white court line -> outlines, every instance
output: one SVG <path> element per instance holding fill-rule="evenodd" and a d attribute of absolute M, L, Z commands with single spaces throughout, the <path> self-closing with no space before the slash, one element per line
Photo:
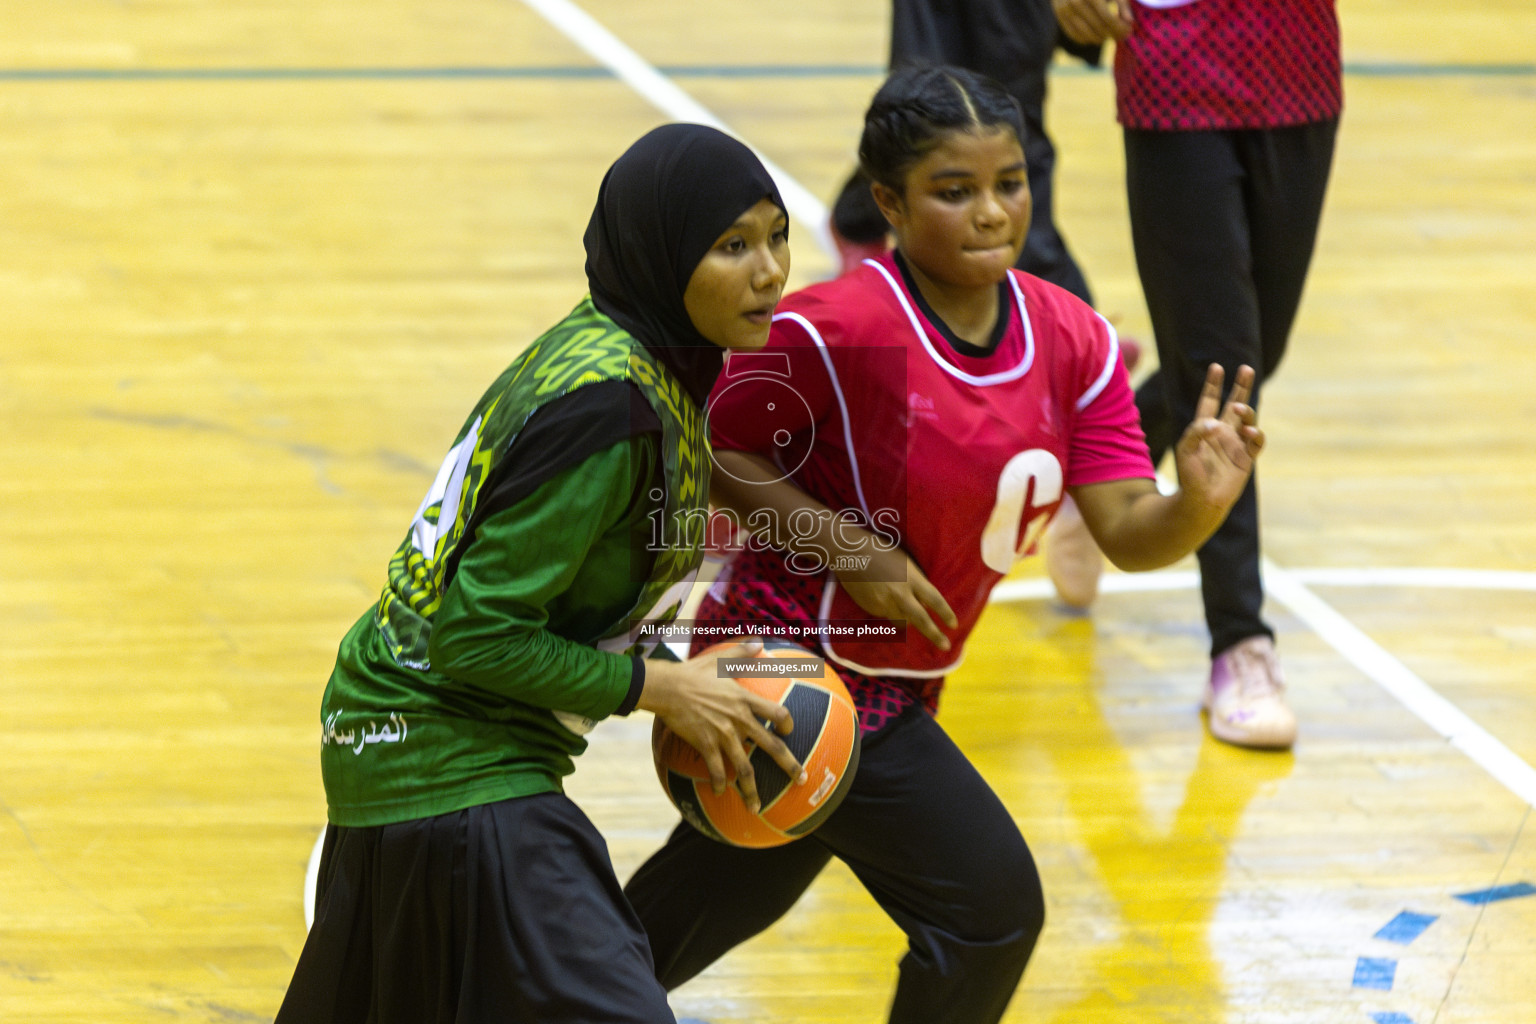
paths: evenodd
<path fill-rule="evenodd" d="M 1263 567 L 1266 589 L 1360 670 L 1399 700 L 1403 705 L 1527 804 L 1536 806 L 1536 770 L 1432 688 L 1397 659 L 1310 590 L 1296 576 L 1265 559 Z"/>
<path fill-rule="evenodd" d="M 1536 573 L 1447 569 L 1282 569 L 1266 559 L 1263 566 L 1267 592 L 1282 603 L 1339 653 L 1523 801 L 1536 807 L 1536 770 L 1519 757 L 1308 588 L 1306 584 L 1353 587 L 1424 587 L 1436 589 L 1478 589 L 1536 591 Z M 1198 573 L 1180 571 L 1106 576 L 1100 583 L 1103 592 L 1147 592 L 1198 587 Z M 993 590 L 992 600 L 997 603 L 1054 597 L 1054 586 L 1046 579 L 1006 581 Z"/>
<path fill-rule="evenodd" d="M 1480 589 L 1536 592 L 1536 572 L 1434 568 L 1306 568 L 1283 570 L 1295 580 L 1310 585 L 1350 587 L 1422 587 L 1432 589 Z M 1162 571 L 1144 573 L 1107 575 L 1101 580 L 1100 591 L 1107 593 L 1149 592 L 1195 588 L 1198 584 L 1198 573 L 1191 571 Z M 1052 598 L 1056 592 L 1048 579 L 1004 581 L 993 590 L 992 601 L 1001 602 Z M 1266 562 L 1266 571 L 1279 568 Z"/>
<path fill-rule="evenodd" d="M 668 116 L 675 120 L 708 125 L 740 139 L 739 135 L 579 7 L 567 0 L 521 0 L 574 43 Z M 839 257 L 828 226 L 826 206 L 796 180 L 753 147 L 778 187 L 796 231 L 808 231 L 825 254 L 835 260 Z"/>
<path fill-rule="evenodd" d="M 1291 576 L 1305 583 L 1330 586 L 1367 586 L 1422 587 L 1434 589 L 1478 589 L 1528 591 L 1536 592 L 1536 572 L 1434 568 L 1320 569 L 1285 570 Z"/>

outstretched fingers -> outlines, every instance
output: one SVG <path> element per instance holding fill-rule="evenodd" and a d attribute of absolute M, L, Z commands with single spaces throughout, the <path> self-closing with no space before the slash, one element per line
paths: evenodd
<path fill-rule="evenodd" d="M 1221 407 L 1221 397 L 1224 374 L 1223 368 L 1218 364 L 1213 363 L 1208 367 L 1207 375 L 1197 402 L 1195 413 L 1194 422 L 1199 423 L 1216 418 Z"/>
<path fill-rule="evenodd" d="M 1224 417 L 1235 408 L 1248 410 L 1250 420 L 1253 411 L 1250 402 L 1256 375 L 1252 367 L 1245 364 L 1239 367 L 1231 390 L 1227 398 L 1227 407 L 1224 411 Z M 1236 428 L 1240 423 L 1229 419 Z"/>
<path fill-rule="evenodd" d="M 1256 410 L 1250 402 L 1256 377 L 1254 370 L 1248 365 L 1239 366 L 1234 383 L 1221 416 L 1222 421 L 1230 426 L 1241 443 L 1244 453 L 1250 462 L 1257 458 L 1265 443 L 1264 432 L 1258 427 Z"/>
<path fill-rule="evenodd" d="M 1264 445 L 1264 433 L 1257 425 L 1257 414 L 1251 402 L 1256 376 L 1252 367 L 1245 364 L 1238 368 L 1231 390 L 1223 404 L 1221 394 L 1225 375 L 1222 366 L 1213 363 L 1209 367 L 1197 404 L 1194 420 L 1191 425 L 1202 439 L 1218 444 L 1225 433 L 1219 427 L 1226 425 L 1239 440 L 1249 458 L 1255 458 Z"/>

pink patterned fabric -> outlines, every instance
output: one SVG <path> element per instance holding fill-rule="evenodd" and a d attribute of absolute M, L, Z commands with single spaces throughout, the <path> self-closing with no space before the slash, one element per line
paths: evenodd
<path fill-rule="evenodd" d="M 1342 106 L 1340 38 L 1334 0 L 1200 0 L 1168 8 L 1135 4 L 1133 33 L 1116 47 L 1115 68 L 1119 122 L 1129 129 L 1162 131 L 1260 129 L 1315 122 L 1338 116 Z"/>

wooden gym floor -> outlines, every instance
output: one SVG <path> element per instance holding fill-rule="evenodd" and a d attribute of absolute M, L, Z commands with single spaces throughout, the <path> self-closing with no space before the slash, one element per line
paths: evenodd
<path fill-rule="evenodd" d="M 863 105 L 881 77 L 888 7 L 878 0 L 793 0 L 775 5 L 587 0 L 584 9 L 612 39 L 550 0 L 328 2 L 152 0 L 60 4 L 0 0 L 0 668 L 0 1019 L 10 1024 L 270 1021 L 303 941 L 302 877 L 325 812 L 317 766 L 318 698 L 340 635 L 378 592 L 386 563 L 467 407 L 515 352 L 582 294 L 580 237 L 602 170 L 632 139 L 663 119 L 720 118 L 795 182 L 795 284 L 829 273 L 816 219 L 848 167 Z M 1536 290 L 1536 10 L 1525 0 L 1343 0 L 1348 104 L 1319 251 L 1287 364 L 1266 394 L 1263 496 L 1271 607 L 1303 735 L 1293 755 L 1246 754 L 1206 740 L 1197 713 L 1207 643 L 1189 569 L 1113 579 L 1089 618 L 1053 607 L 1033 563 L 1010 582 L 949 689 L 941 718 L 1012 807 L 1044 870 L 1050 922 L 1008 1022 L 1523 1024 L 1536 1019 L 1536 898 L 1522 895 L 1536 879 L 1536 455 Z M 678 1013 L 713 1020 L 877 1024 L 893 977 L 900 937 L 846 873 L 834 867 L 787 920 L 676 994 Z M 1060 149 L 1059 220 L 1122 332 L 1149 337 L 1128 243 L 1109 77 L 1063 64 L 1048 112 Z M 622 876 L 658 842 L 673 818 L 650 774 L 646 721 L 605 723 L 570 787 L 608 836 Z M 643 59 L 624 79 L 604 68 L 627 53 Z"/>

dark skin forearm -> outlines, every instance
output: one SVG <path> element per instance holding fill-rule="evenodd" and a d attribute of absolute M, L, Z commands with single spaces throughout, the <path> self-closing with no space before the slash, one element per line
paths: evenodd
<path fill-rule="evenodd" d="M 956 619 L 946 600 L 912 559 L 889 539 L 857 525 L 858 515 L 848 510 L 835 511 L 791 482 L 766 458 L 750 453 L 720 450 L 713 453 L 719 468 L 712 476 L 711 501 L 756 537 L 796 556 L 807 571 L 818 572 L 827 565 L 859 566 L 838 571 L 839 586 L 869 614 L 910 625 L 945 651 L 952 645 L 936 623 L 955 627 Z"/>
<path fill-rule="evenodd" d="M 1111 563 L 1121 570 L 1130 572 L 1154 570 L 1171 564 L 1203 545 L 1224 521 L 1228 509 L 1204 503 L 1183 489 L 1172 495 L 1162 495 L 1151 480 L 1133 478 L 1070 489 L 1090 532 Z"/>
<path fill-rule="evenodd" d="M 1143 571 L 1163 567 L 1196 550 L 1217 530 L 1245 488 L 1265 439 L 1252 407 L 1247 404 L 1255 377 L 1251 368 L 1241 367 L 1225 405 L 1220 400 L 1224 372 L 1216 365 L 1210 366 L 1195 415 L 1174 450 L 1181 488 L 1173 495 L 1160 494 L 1151 480 L 1130 479 L 1072 488 L 1072 495 L 1091 534 L 1112 563 L 1125 571 Z"/>

